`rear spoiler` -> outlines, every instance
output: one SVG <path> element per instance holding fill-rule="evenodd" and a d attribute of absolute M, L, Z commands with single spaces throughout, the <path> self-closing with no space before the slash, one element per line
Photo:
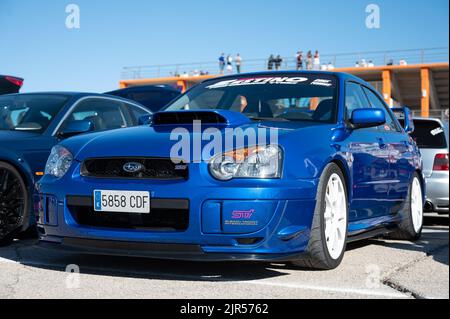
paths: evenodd
<path fill-rule="evenodd" d="M 415 127 L 414 126 L 413 117 L 411 112 L 409 108 L 405 106 L 403 107 L 393 108 L 391 109 L 398 119 L 400 119 L 404 120 L 404 129 L 406 133 L 410 133 L 414 132 Z"/>

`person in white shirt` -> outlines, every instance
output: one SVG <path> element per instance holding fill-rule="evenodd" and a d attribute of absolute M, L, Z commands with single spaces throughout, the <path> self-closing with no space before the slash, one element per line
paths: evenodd
<path fill-rule="evenodd" d="M 330 62 L 328 64 L 328 68 L 327 66 L 328 70 L 330 70 L 330 71 L 335 69 L 334 65 Z"/>
<path fill-rule="evenodd" d="M 237 74 L 240 74 L 241 73 L 241 69 L 242 59 L 239 53 L 238 53 L 235 59 L 236 69 Z"/>
<path fill-rule="evenodd" d="M 375 66 L 375 65 L 371 59 L 370 61 L 369 61 L 367 66 L 370 68 L 376 67 Z"/>
<path fill-rule="evenodd" d="M 405 59 L 401 59 L 399 62 L 399 63 L 401 66 L 405 66 L 408 65 L 406 60 Z"/>
<path fill-rule="evenodd" d="M 231 74 L 233 71 L 232 63 L 233 61 L 233 57 L 232 59 L 231 55 L 228 55 L 226 59 L 226 64 L 227 64 L 226 68 L 227 72 Z"/>
<path fill-rule="evenodd" d="M 319 70 L 320 68 L 320 55 L 318 50 L 317 49 L 314 56 L 313 65 L 313 69 L 315 70 Z"/>

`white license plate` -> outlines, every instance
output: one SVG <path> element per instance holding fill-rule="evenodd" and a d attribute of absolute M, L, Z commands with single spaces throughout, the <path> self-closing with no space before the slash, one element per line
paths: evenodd
<path fill-rule="evenodd" d="M 134 191 L 122 191 L 100 190 L 94 190 L 94 210 L 98 212 L 113 212 L 136 213 L 150 213 L 150 192 Z"/>

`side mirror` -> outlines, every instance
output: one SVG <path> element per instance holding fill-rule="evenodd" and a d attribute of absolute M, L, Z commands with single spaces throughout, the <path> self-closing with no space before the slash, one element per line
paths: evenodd
<path fill-rule="evenodd" d="M 362 109 L 357 109 L 353 111 L 352 116 L 350 120 L 352 128 L 355 129 L 375 127 L 382 125 L 386 123 L 386 118 L 384 110 L 375 108 L 364 108 Z"/>
<path fill-rule="evenodd" d="M 145 114 L 147 115 L 143 115 L 138 118 L 138 126 L 147 125 L 151 124 L 153 115 L 149 114 Z"/>
<path fill-rule="evenodd" d="M 74 136 L 79 134 L 86 133 L 90 132 L 94 130 L 94 126 L 92 122 L 87 120 L 77 120 L 79 121 L 74 121 L 68 122 L 63 130 L 58 133 L 58 137 L 66 138 Z"/>
<path fill-rule="evenodd" d="M 409 108 L 405 106 L 406 107 L 398 108 L 393 108 L 392 110 L 401 124 L 402 124 L 404 129 L 406 133 L 410 134 L 414 132 L 415 128 L 413 117 L 412 113 Z"/>

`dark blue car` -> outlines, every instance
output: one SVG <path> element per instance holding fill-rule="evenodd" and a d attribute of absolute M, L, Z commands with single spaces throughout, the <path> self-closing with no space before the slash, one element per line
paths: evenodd
<path fill-rule="evenodd" d="M 383 234 L 414 241 L 421 236 L 423 219 L 424 183 L 421 158 L 417 146 L 408 133 L 411 126 L 402 127 L 382 98 L 367 82 L 347 74 L 322 72 L 273 72 L 248 74 L 212 79 L 196 86 L 168 105 L 163 111 L 154 114 L 151 125 L 74 137 L 55 146 L 47 163 L 45 175 L 38 184 L 41 195 L 38 216 L 38 228 L 42 245 L 98 254 L 129 255 L 163 258 L 205 260 L 252 260 L 291 261 L 297 265 L 323 269 L 336 268 L 342 260 L 347 242 Z"/>
<path fill-rule="evenodd" d="M 37 93 L 35 94 L 15 94 L 0 96 L 0 243 L 8 243 L 14 235 L 26 230 L 33 222 L 33 205 L 34 183 L 42 177 L 47 159 L 53 146 L 66 138 L 81 133 L 110 130 L 138 125 L 139 118 L 151 113 L 140 104 L 124 99 L 100 94 L 80 93 Z"/>
<path fill-rule="evenodd" d="M 154 113 L 160 110 L 170 102 L 182 94 L 180 91 L 170 86 L 166 85 L 145 85 L 143 86 L 134 86 L 105 93 L 106 94 L 123 97 L 137 102 L 145 106 Z"/>

